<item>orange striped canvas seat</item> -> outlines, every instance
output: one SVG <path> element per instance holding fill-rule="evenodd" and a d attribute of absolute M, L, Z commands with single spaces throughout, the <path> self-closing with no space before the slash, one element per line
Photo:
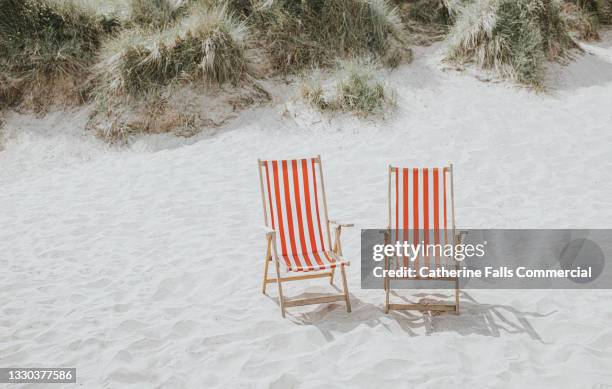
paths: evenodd
<path fill-rule="evenodd" d="M 405 168 L 391 167 L 389 187 L 390 195 L 389 211 L 390 235 L 391 243 L 400 242 L 408 242 L 409 244 L 438 245 L 419 256 L 411 263 L 406 257 L 394 257 L 389 265 L 391 268 L 408 267 L 418 271 L 422 266 L 431 269 L 438 267 L 447 267 L 455 265 L 453 258 L 444 255 L 443 245 L 452 244 L 454 235 L 453 224 L 450 172 L 449 167 L 435 168 Z"/>
<path fill-rule="evenodd" d="M 288 271 L 301 272 L 315 271 L 332 269 L 340 265 L 350 264 L 332 251 L 328 220 L 323 197 L 323 182 L 316 164 L 317 158 L 306 159 L 261 161 L 263 168 L 263 183 L 265 192 L 264 211 L 267 207 L 266 217 L 268 224 L 276 233 L 275 247 L 277 255 Z"/>

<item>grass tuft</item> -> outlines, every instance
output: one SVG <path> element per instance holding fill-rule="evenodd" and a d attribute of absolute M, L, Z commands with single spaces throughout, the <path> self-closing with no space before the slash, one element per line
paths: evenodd
<path fill-rule="evenodd" d="M 567 0 L 576 5 L 589 14 L 595 16 L 601 24 L 612 24 L 612 0 Z"/>
<path fill-rule="evenodd" d="M 416 21 L 427 24 L 433 24 L 437 25 L 448 26 L 452 24 L 454 17 L 453 9 L 448 0 L 418 0 L 410 4 L 408 11 L 409 18 Z"/>
<path fill-rule="evenodd" d="M 446 57 L 449 61 L 459 63 L 473 62 L 486 69 L 493 69 L 501 76 L 515 80 L 520 83 L 541 88 L 544 77 L 544 64 L 546 60 L 558 59 L 569 49 L 577 47 L 570 35 L 567 23 L 563 16 L 561 3 L 557 0 L 485 0 L 470 4 L 463 8 L 459 15 L 456 23 L 450 33 L 450 46 Z"/>
<path fill-rule="evenodd" d="M 163 28 L 173 23 L 181 17 L 185 16 L 188 0 L 131 0 L 130 5 L 130 14 L 132 22 L 139 26 L 146 27 L 150 27 Z"/>
<path fill-rule="evenodd" d="M 119 22 L 111 17 L 101 15 L 93 9 L 75 1 L 31 0 L 1 0 L 0 5 L 0 77 L 3 81 L 0 87 L 0 99 L 11 105 L 22 104 L 37 110 L 43 110 L 55 101 L 56 97 L 66 103 L 72 100 L 82 103 L 88 87 L 81 82 L 86 76 L 88 68 L 93 61 L 104 34 L 111 32 L 116 28 Z"/>
<path fill-rule="evenodd" d="M 577 38 L 588 41 L 599 40 L 599 35 L 598 30 L 600 22 L 597 16 L 585 10 L 580 6 L 573 3 L 567 2 L 563 4 L 563 16 L 567 22 L 569 30 L 576 34 Z"/>
<path fill-rule="evenodd" d="M 403 38 L 403 28 L 396 8 L 391 6 L 386 0 L 336 0 L 332 1 L 316 0 L 293 1 L 289 0 L 256 1 L 251 18 L 269 56 L 271 66 L 274 70 L 284 74 L 298 72 L 309 67 L 333 65 L 337 58 L 345 58 L 362 55 L 389 56 L 391 65 L 402 58 L 401 50 L 404 45 L 400 43 Z"/>
<path fill-rule="evenodd" d="M 418 45 L 430 45 L 434 42 L 444 39 L 450 28 L 454 23 L 457 15 L 457 11 L 463 3 L 470 1 L 468 0 L 415 0 L 408 2 L 396 0 L 399 6 L 400 14 L 410 36 L 411 41 Z"/>
<path fill-rule="evenodd" d="M 161 88 L 184 81 L 203 82 L 214 85 L 219 85 L 227 82 L 235 84 L 247 73 L 247 63 L 245 55 L 246 26 L 228 13 L 225 7 L 211 7 L 203 5 L 197 7 L 185 18 L 178 23 L 165 29 L 152 31 L 148 29 L 138 28 L 124 31 L 120 36 L 107 42 L 102 49 L 102 61 L 96 67 L 99 86 L 95 92 L 99 102 L 119 97 L 140 98 L 156 92 Z"/>
<path fill-rule="evenodd" d="M 320 72 L 314 72 L 302 81 L 300 90 L 302 98 L 312 106 L 321 111 L 337 111 L 354 113 L 360 116 L 366 116 L 383 113 L 386 108 L 392 107 L 395 103 L 392 93 L 388 91 L 384 84 L 375 78 L 376 67 L 371 61 L 359 60 L 350 61 L 342 61 L 337 72 L 337 80 L 326 90 L 322 85 Z"/>

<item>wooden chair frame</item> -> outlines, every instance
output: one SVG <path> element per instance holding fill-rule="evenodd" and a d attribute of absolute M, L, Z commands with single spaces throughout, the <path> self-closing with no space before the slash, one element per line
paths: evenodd
<path fill-rule="evenodd" d="M 319 297 L 299 299 L 288 299 L 283 295 L 282 284 L 286 282 L 320 278 L 329 278 L 330 285 L 333 285 L 335 268 L 328 270 L 307 272 L 311 274 L 281 277 L 280 260 L 277 254 L 276 241 L 276 232 L 268 224 L 268 213 L 266 204 L 262 168 L 265 162 L 258 158 L 258 166 L 266 235 L 266 250 L 262 291 L 265 295 L 267 284 L 276 283 L 278 287 L 279 297 L 279 303 L 281 310 L 282 317 L 285 317 L 286 308 L 306 305 L 328 303 L 344 301 L 346 305 L 347 312 L 351 313 L 351 306 L 346 277 L 345 266 L 340 264 L 340 269 L 343 289 L 343 293 Z M 322 199 L 324 211 L 324 223 L 327 232 L 326 237 L 328 247 L 332 247 L 332 251 L 335 255 L 342 256 L 341 234 L 342 228 L 354 227 L 354 224 L 342 223 L 333 220 L 329 220 L 328 214 L 322 165 L 320 154 L 315 159 L 315 164 L 317 162 L 321 185 Z M 269 262 L 274 262 L 276 278 L 269 278 Z M 335 226 L 334 231 L 334 242 L 333 247 L 331 240 L 331 225 Z"/>
<path fill-rule="evenodd" d="M 408 310 L 431 311 L 444 311 L 453 312 L 458 315 L 459 313 L 459 279 L 456 277 L 436 277 L 411 277 L 399 278 L 399 280 L 432 281 L 448 281 L 454 283 L 455 295 L 455 300 L 454 304 L 402 304 L 390 303 L 391 280 L 385 272 L 384 284 L 385 296 L 385 314 L 392 310 Z M 461 244 L 463 237 L 463 233 L 456 234 L 454 203 L 453 165 L 451 164 L 443 169 L 449 169 L 450 175 L 451 218 L 452 224 L 452 235 L 454 244 Z M 389 165 L 388 174 L 388 200 L 389 224 L 385 233 L 385 244 L 390 243 L 391 239 L 392 211 L 391 199 L 392 181 L 392 175 L 398 168 Z M 389 263 L 390 257 L 385 257 L 385 270 L 389 269 Z M 456 259 L 454 257 L 454 250 L 453 252 L 453 259 L 458 268 Z"/>

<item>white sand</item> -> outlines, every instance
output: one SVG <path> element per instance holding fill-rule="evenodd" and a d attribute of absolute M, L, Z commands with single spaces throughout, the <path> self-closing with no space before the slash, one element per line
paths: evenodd
<path fill-rule="evenodd" d="M 268 107 L 250 110 L 217 134 L 186 140 L 161 136 L 140 138 L 128 149 L 110 148 L 81 130 L 88 112 L 55 113 L 43 119 L 14 114 L 7 116 L 5 149 L 0 158 L 0 366 L 75 366 L 80 384 L 87 388 L 255 388 L 560 387 L 612 388 L 612 291 L 468 291 L 462 295 L 463 314 L 430 316 L 417 313 L 382 313 L 383 292 L 360 290 L 358 229 L 385 225 L 387 163 L 424 166 L 455 163 L 457 222 L 464 228 L 603 228 L 612 226 L 612 34 L 586 47 L 591 52 L 565 67 L 553 65 L 552 92 L 540 95 L 505 83 L 485 83 L 468 74 L 440 68 L 440 46 L 417 50 L 415 62 L 385 76 L 397 91 L 398 111 L 384 122 L 346 117 L 326 118 L 286 99 L 286 91 L 277 86 L 275 102 Z M 310 156 L 318 154 L 323 158 L 331 217 L 357 224 L 344 235 L 344 253 L 355 265 L 348 272 L 354 313 L 347 315 L 343 304 L 290 308 L 287 320 L 281 318 L 273 285 L 267 297 L 260 293 L 264 248 L 256 159 Z M 329 291 L 323 280 L 288 287 L 289 296 Z"/>

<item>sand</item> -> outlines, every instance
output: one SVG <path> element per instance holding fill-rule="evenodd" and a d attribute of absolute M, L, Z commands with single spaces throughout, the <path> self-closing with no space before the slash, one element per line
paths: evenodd
<path fill-rule="evenodd" d="M 610 291 L 503 291 L 473 290 L 462 293 L 462 315 L 426 315 L 416 312 L 383 314 L 383 291 L 360 289 L 359 258 L 359 229 L 385 226 L 387 164 L 414 166 L 454 164 L 457 223 L 463 228 L 610 228 L 612 217 L 612 37 L 610 31 L 567 66 L 551 65 L 550 92 L 537 93 L 498 81 L 483 82 L 471 72 L 458 72 L 440 65 L 443 44 L 416 49 L 415 62 L 383 75 L 385 81 L 396 90 L 398 109 L 383 120 L 320 115 L 292 98 L 286 87 L 269 82 L 275 100 L 267 106 L 248 110 L 222 129 L 185 139 L 164 135 L 136 137 L 127 147 L 109 146 L 82 130 L 89 109 L 52 113 L 43 118 L 14 113 L 6 114 L 0 171 L 0 366 L 76 366 L 79 385 L 88 388 L 348 388 L 563 387 L 612 388 L 612 311 Z M 281 318 L 273 285 L 266 297 L 260 293 L 264 250 L 263 219 L 256 166 L 256 158 L 289 158 L 319 155 L 323 158 L 330 218 L 357 224 L 343 234 L 344 255 L 356 265 L 348 269 L 353 313 L 347 314 L 343 304 L 289 308 L 287 320 Z M 325 282 L 315 280 L 287 287 L 289 297 L 330 291 Z M 450 296 L 450 292 L 438 291 L 436 296 L 408 290 L 404 295 L 413 299 Z"/>

